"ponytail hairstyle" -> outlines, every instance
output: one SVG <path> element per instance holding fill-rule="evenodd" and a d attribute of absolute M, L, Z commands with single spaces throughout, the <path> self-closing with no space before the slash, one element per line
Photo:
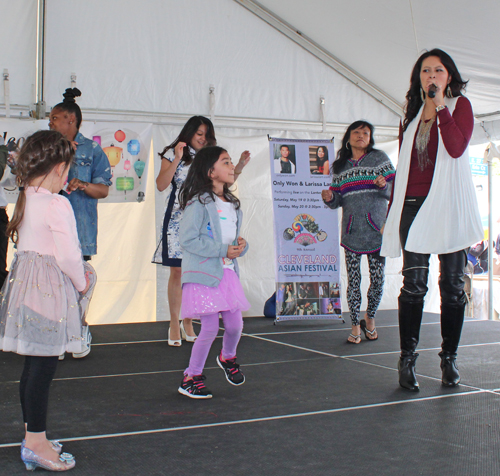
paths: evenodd
<path fill-rule="evenodd" d="M 54 106 L 53 110 L 57 109 L 61 110 L 70 114 L 74 114 L 76 118 L 76 127 L 78 131 L 82 121 L 82 113 L 80 107 L 76 103 L 75 98 L 80 97 L 82 93 L 79 89 L 75 88 L 67 88 L 63 94 L 64 100 L 60 103 Z"/>
<path fill-rule="evenodd" d="M 351 124 L 347 129 L 342 140 L 342 145 L 337 154 L 336 159 L 333 163 L 331 168 L 334 174 L 338 174 L 342 169 L 346 163 L 352 156 L 352 150 L 349 142 L 351 131 L 361 128 L 367 127 L 370 131 L 370 141 L 368 146 L 366 152 L 367 153 L 371 152 L 374 148 L 375 143 L 374 140 L 374 126 L 370 123 L 366 121 L 362 120 L 358 120 Z"/>
<path fill-rule="evenodd" d="M 71 142 L 64 138 L 59 132 L 51 130 L 37 132 L 27 138 L 24 143 L 17 158 L 16 171 L 16 180 L 20 189 L 13 216 L 8 224 L 6 232 L 7 236 L 11 238 L 14 243 L 18 243 L 18 229 L 23 219 L 26 201 L 25 188 L 29 186 L 32 181 L 37 178 L 48 175 L 58 165 L 63 163 L 67 166 L 73 161 L 74 151 Z"/>
<path fill-rule="evenodd" d="M 192 116 L 186 123 L 177 138 L 169 145 L 164 148 L 162 152 L 158 154 L 163 160 L 167 151 L 176 147 L 179 142 L 183 142 L 187 144 L 183 151 L 183 155 L 181 161 L 188 165 L 192 162 L 193 158 L 189 152 L 189 148 L 191 141 L 201 125 L 206 125 L 207 129 L 206 136 L 207 146 L 216 146 L 216 141 L 214 127 L 210 119 L 203 116 Z"/>
<path fill-rule="evenodd" d="M 402 125 L 403 133 L 412 121 L 417 115 L 423 103 L 421 91 L 425 99 L 425 92 L 421 89 L 420 75 L 423 61 L 430 57 L 437 57 L 445 68 L 451 77 L 451 80 L 444 94 L 453 97 L 461 96 L 468 82 L 463 80 L 452 58 L 447 53 L 440 49 L 435 48 L 422 54 L 418 59 L 413 68 L 410 80 L 410 87 L 406 95 L 405 116 Z"/>
<path fill-rule="evenodd" d="M 201 201 L 201 195 L 205 193 L 209 194 L 213 201 L 215 201 L 215 195 L 213 191 L 213 182 L 209 175 L 213 170 L 214 165 L 218 160 L 221 155 L 227 151 L 221 147 L 216 146 L 206 147 L 197 152 L 189 169 L 186 179 L 181 187 L 179 191 L 179 201 L 181 209 L 185 209 L 188 202 L 196 196 L 201 203 L 207 203 Z M 236 209 L 239 209 L 240 205 L 239 199 L 231 193 L 227 184 L 224 184 L 223 190 L 224 198 L 229 202 L 234 204 Z"/>

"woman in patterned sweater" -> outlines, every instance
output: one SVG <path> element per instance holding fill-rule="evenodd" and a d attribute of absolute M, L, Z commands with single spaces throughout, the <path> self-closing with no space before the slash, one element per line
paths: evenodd
<path fill-rule="evenodd" d="M 343 207 L 341 244 L 344 248 L 348 278 L 347 297 L 353 329 L 346 342 L 358 345 L 361 341 L 361 330 L 368 341 L 378 339 L 374 318 L 383 294 L 385 258 L 379 256 L 382 240 L 382 231 L 385 220 L 390 192 L 390 183 L 394 180 L 395 170 L 390 160 L 384 152 L 374 149 L 373 126 L 365 121 L 356 121 L 348 127 L 342 141 L 342 146 L 332 167 L 333 176 L 331 188 L 322 191 L 322 198 L 326 205 L 333 209 Z M 360 261 L 363 254 L 367 256 L 370 275 L 370 287 L 368 291 L 368 304 L 365 319 L 359 320 L 361 297 L 360 287 L 361 281 Z"/>

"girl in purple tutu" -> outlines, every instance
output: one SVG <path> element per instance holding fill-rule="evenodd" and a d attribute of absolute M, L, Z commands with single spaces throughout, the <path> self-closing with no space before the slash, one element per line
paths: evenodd
<path fill-rule="evenodd" d="M 239 280 L 236 258 L 245 254 L 248 248 L 246 240 L 239 236 L 242 218 L 239 199 L 228 190 L 235 180 L 234 166 L 226 150 L 215 146 L 201 149 L 196 155 L 189 170 L 186 180 L 180 191 L 180 203 L 184 213 L 180 226 L 180 243 L 183 249 L 182 272 L 182 295 L 181 318 L 200 318 L 201 330 L 194 344 L 189 363 L 178 391 L 191 398 L 202 399 L 212 398 L 212 394 L 204 384 L 205 377 L 202 373 L 210 349 L 219 331 L 219 312 L 222 317 L 225 329 L 221 351 L 217 357 L 217 363 L 222 368 L 229 383 L 233 385 L 244 384 L 245 378 L 236 361 L 236 352 L 243 328 L 242 312 L 250 308 Z"/>

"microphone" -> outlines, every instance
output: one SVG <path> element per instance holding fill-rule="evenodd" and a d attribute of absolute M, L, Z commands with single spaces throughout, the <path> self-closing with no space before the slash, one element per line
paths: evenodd
<path fill-rule="evenodd" d="M 436 96 L 437 86 L 435 84 L 431 84 L 428 89 L 428 95 L 431 99 L 435 97 Z"/>

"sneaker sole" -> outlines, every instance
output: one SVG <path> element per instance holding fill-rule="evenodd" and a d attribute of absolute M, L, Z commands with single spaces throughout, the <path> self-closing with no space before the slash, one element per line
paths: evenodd
<path fill-rule="evenodd" d="M 90 337 L 87 350 L 83 351 L 85 352 L 77 353 L 72 353 L 73 358 L 78 359 L 86 357 L 89 353 L 90 353 L 91 349 L 92 336 L 90 334 Z"/>
<path fill-rule="evenodd" d="M 243 376 L 243 381 L 239 383 L 235 383 L 230 380 L 226 372 L 219 359 L 219 356 L 217 356 L 217 363 L 219 366 L 224 372 L 226 379 L 231 385 L 235 386 L 239 386 L 245 383 L 245 379 L 246 381 L 244 374 L 242 374 Z"/>
<path fill-rule="evenodd" d="M 73 353 L 72 355 L 74 359 L 78 359 L 86 357 L 90 352 L 90 347 L 88 350 L 82 353 L 78 353 L 78 354 Z"/>
<path fill-rule="evenodd" d="M 179 393 L 186 396 L 190 398 L 197 399 L 208 399 L 212 398 L 212 395 L 194 395 L 190 393 L 186 390 L 181 387 L 179 387 L 178 390 Z"/>

